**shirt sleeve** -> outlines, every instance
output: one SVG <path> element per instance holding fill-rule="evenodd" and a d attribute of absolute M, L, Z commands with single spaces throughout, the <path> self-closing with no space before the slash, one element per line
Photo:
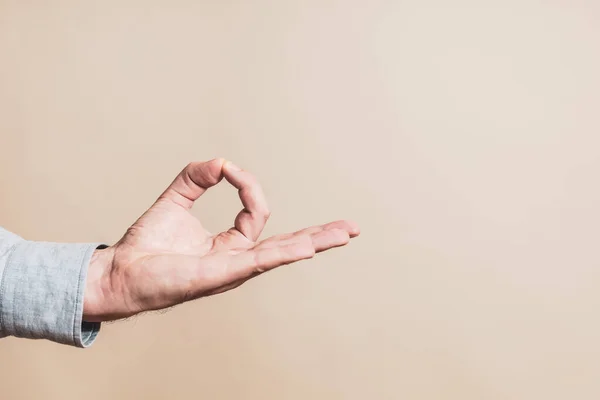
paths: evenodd
<path fill-rule="evenodd" d="M 34 339 L 45 339 L 60 343 L 78 347 L 88 347 L 93 343 L 100 329 L 100 324 L 82 321 L 84 293 L 88 267 L 94 250 L 105 246 L 98 243 L 58 243 L 26 241 L 0 227 L 0 337 L 11 336 Z"/>

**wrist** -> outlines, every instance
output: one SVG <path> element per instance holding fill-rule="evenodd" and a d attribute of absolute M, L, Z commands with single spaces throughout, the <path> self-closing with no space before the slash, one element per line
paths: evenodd
<path fill-rule="evenodd" d="M 110 270 L 111 272 L 114 256 L 114 247 L 108 247 L 103 249 L 96 249 L 93 254 L 88 267 L 85 291 L 84 294 L 83 320 L 89 322 L 100 322 L 104 313 L 104 305 L 109 296 L 110 280 Z"/>

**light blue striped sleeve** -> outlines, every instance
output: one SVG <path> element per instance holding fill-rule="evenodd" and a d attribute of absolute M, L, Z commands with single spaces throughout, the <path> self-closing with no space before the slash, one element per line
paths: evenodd
<path fill-rule="evenodd" d="M 100 329 L 100 324 L 82 321 L 83 309 L 83 300 L 87 271 L 94 250 L 102 245 L 98 243 L 57 243 L 28 241 L 0 227 L 0 337 L 12 336 L 33 339 L 45 339 L 64 344 L 80 347 L 87 347 L 93 343 Z"/>

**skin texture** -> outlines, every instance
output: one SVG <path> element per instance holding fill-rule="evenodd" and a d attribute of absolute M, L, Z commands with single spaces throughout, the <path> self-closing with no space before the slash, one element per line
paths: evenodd
<path fill-rule="evenodd" d="M 316 253 L 344 245 L 360 233 L 357 225 L 349 221 L 338 221 L 303 229 L 293 233 L 278 235 L 259 241 L 259 237 L 270 215 L 263 191 L 252 174 L 223 159 L 215 159 L 207 162 L 194 162 L 187 165 L 151 207 L 127 231 L 115 245 L 95 252 L 89 267 L 84 300 L 84 320 L 92 322 L 121 319 L 146 311 L 163 309 L 191 300 L 224 292 L 235 288 L 252 278 L 277 267 L 313 257 Z M 224 178 L 238 190 L 243 207 L 235 219 L 234 226 L 227 231 L 216 234 L 209 233 L 190 212 L 192 205 L 206 190 L 220 182 Z"/>

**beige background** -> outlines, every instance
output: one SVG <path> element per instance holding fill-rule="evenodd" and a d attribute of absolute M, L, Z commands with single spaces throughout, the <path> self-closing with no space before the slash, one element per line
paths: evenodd
<path fill-rule="evenodd" d="M 596 0 L 424 1 L 237 0 L 225 1 L 0 1 L 0 224 L 32 240 L 114 242 L 188 161 L 227 157 L 260 176 L 274 211 L 267 235 L 339 218 L 358 220 L 364 234 L 347 248 L 268 274 L 230 293 L 177 307 L 169 312 L 104 326 L 96 345 L 85 351 L 44 342 L 9 339 L 0 340 L 0 385 L 4 399 L 600 399 L 600 77 L 600 4 Z M 238 208 L 235 192 L 223 184 L 208 194 L 193 211 L 213 229 L 227 228 Z"/>

